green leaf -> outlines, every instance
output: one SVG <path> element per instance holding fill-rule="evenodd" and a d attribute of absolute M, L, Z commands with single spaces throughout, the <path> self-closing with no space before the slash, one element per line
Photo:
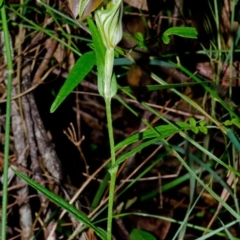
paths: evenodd
<path fill-rule="evenodd" d="M 208 133 L 208 129 L 204 126 L 201 126 L 197 128 L 203 133 L 206 134 Z"/>
<path fill-rule="evenodd" d="M 78 60 L 70 72 L 64 84 L 61 88 L 50 109 L 50 112 L 53 113 L 65 99 L 74 89 L 80 82 L 84 80 L 85 76 L 89 73 L 95 64 L 96 63 L 95 52 L 94 54 L 93 50 L 82 55 Z"/>
<path fill-rule="evenodd" d="M 133 229 L 130 235 L 130 240 L 156 240 L 156 239 L 153 235 L 148 232 L 138 229 Z"/>
<path fill-rule="evenodd" d="M 173 27 L 168 29 L 163 33 L 162 38 L 163 42 L 166 44 L 168 44 L 170 41 L 169 35 L 177 35 L 181 37 L 192 38 L 197 38 L 197 34 L 198 34 L 195 28 L 189 27 Z"/>
<path fill-rule="evenodd" d="M 120 87 L 120 89 L 129 93 L 142 92 L 156 91 L 159 90 L 170 89 L 180 87 L 185 87 L 199 84 L 194 82 L 190 82 L 188 83 L 171 84 L 163 85 L 150 85 L 134 87 L 124 86 L 126 87 Z M 116 63 L 116 60 L 115 61 Z"/>
<path fill-rule="evenodd" d="M 199 125 L 203 127 L 204 126 L 206 125 L 206 121 L 205 120 L 201 120 L 199 123 Z"/>
<path fill-rule="evenodd" d="M 230 120 L 226 120 L 223 124 L 226 126 L 231 126 L 232 125 L 232 121 Z"/>
<path fill-rule="evenodd" d="M 240 150 L 240 144 L 237 138 L 231 129 L 227 129 L 227 135 L 233 144 L 237 149 L 239 152 Z"/>
<path fill-rule="evenodd" d="M 177 128 L 177 127 L 169 125 L 162 125 L 149 129 L 148 129 L 143 132 L 137 133 L 125 139 L 121 142 L 116 145 L 115 147 L 115 151 L 119 150 L 122 147 L 133 143 L 139 140 L 144 140 L 150 138 L 157 137 L 160 139 L 166 138 L 167 137 L 173 134 L 177 133 L 181 131 L 189 130 L 193 127 L 188 124 L 181 124 L 179 121 L 177 124 L 181 126 L 181 128 Z"/>
<path fill-rule="evenodd" d="M 176 122 L 176 124 L 180 127 L 184 129 L 185 128 L 191 128 L 191 125 L 189 123 L 185 122 Z"/>
<path fill-rule="evenodd" d="M 23 174 L 13 169 L 12 169 L 16 175 L 23 179 L 25 181 L 31 186 L 43 194 L 52 201 L 56 204 L 64 209 L 68 212 L 72 214 L 75 218 L 89 227 L 94 230 L 94 231 L 101 239 L 105 240 L 106 238 L 106 232 L 102 229 L 97 227 L 91 223 L 91 222 L 86 215 L 78 211 L 74 206 L 70 204 L 66 201 L 54 193 L 50 191 L 44 187 L 32 180 Z"/>
<path fill-rule="evenodd" d="M 196 120 L 195 119 L 191 117 L 189 120 L 190 125 L 192 126 L 196 126 Z"/>
<path fill-rule="evenodd" d="M 100 34 L 99 31 L 91 18 L 87 18 L 89 26 L 93 41 L 95 54 L 96 54 L 96 58 L 98 73 L 98 89 L 99 93 L 103 98 L 104 96 L 104 86 L 105 74 L 104 70 L 105 62 L 106 48 L 104 45 Z"/>
<path fill-rule="evenodd" d="M 4 0 L 0 0 L 0 7 L 1 9 L 4 3 Z"/>
<path fill-rule="evenodd" d="M 136 39 L 137 39 L 137 43 L 139 47 L 147 51 L 148 49 L 145 42 L 143 34 L 141 32 L 137 32 L 135 35 Z"/>
<path fill-rule="evenodd" d="M 234 117 L 231 121 L 233 124 L 239 128 L 240 128 L 240 124 L 239 119 L 235 118 Z"/>
<path fill-rule="evenodd" d="M 99 185 L 98 189 L 93 200 L 91 207 L 92 210 L 96 208 L 99 204 L 101 201 L 103 197 L 104 192 L 105 192 L 109 182 L 110 177 L 109 173 L 106 173 L 106 174 L 103 179 Z"/>
<path fill-rule="evenodd" d="M 144 41 L 144 37 L 142 33 L 141 32 L 137 32 L 135 35 L 137 39 L 137 40 L 142 41 Z"/>
<path fill-rule="evenodd" d="M 199 128 L 195 126 L 192 126 L 191 131 L 193 131 L 196 135 L 199 131 Z"/>
<path fill-rule="evenodd" d="M 149 140 L 142 143 L 138 146 L 134 148 L 130 151 L 129 151 L 122 155 L 118 158 L 113 166 L 110 167 L 113 168 L 117 166 L 121 163 L 125 161 L 127 159 L 141 151 L 143 149 L 160 141 L 163 138 L 157 137 L 159 138 L 154 138 Z"/>

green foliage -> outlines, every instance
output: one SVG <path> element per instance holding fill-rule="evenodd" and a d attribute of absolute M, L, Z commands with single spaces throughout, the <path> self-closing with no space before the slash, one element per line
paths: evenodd
<path fill-rule="evenodd" d="M 161 120 L 161 126 L 153 126 L 142 118 L 142 120 L 148 128 L 142 132 L 136 133 L 126 138 L 115 146 L 114 145 L 113 133 L 111 115 L 111 99 L 116 93 L 118 89 L 115 75 L 113 71 L 114 57 L 118 57 L 119 54 L 126 56 L 126 50 L 121 48 L 115 49 L 117 43 L 121 37 L 115 35 L 108 26 L 119 25 L 119 16 L 113 21 L 101 19 L 104 15 L 108 14 L 114 17 L 116 12 L 112 13 L 113 5 L 103 5 L 104 11 L 97 14 L 98 18 L 102 23 L 97 28 L 92 19 L 88 17 L 88 23 L 93 41 L 89 45 L 93 50 L 82 55 L 76 63 L 54 101 L 51 107 L 51 112 L 55 111 L 58 107 L 73 90 L 85 77 L 92 69 L 95 63 L 97 67 L 98 87 L 99 94 L 106 100 L 106 105 L 112 162 L 109 165 L 109 174 L 105 174 L 103 181 L 95 195 L 92 202 L 92 209 L 96 208 L 101 202 L 102 197 L 107 188 L 110 178 L 110 190 L 108 220 L 111 223 L 113 216 L 111 210 L 113 203 L 114 190 L 117 168 L 120 164 L 130 157 L 142 151 L 144 148 L 155 145 L 160 145 L 164 146 L 166 151 L 165 155 L 171 154 L 175 156 L 185 168 L 187 172 L 170 182 L 162 186 L 161 192 L 171 189 L 184 181 L 196 181 L 200 186 L 211 194 L 219 203 L 222 206 L 239 221 L 239 216 L 238 205 L 234 208 L 230 207 L 225 200 L 212 190 L 209 183 L 205 182 L 199 177 L 204 170 L 223 186 L 222 187 L 228 191 L 233 199 L 237 199 L 233 189 L 227 185 L 225 181 L 218 174 L 215 170 L 216 163 L 225 170 L 239 176 L 239 172 L 221 156 L 215 156 L 212 150 L 208 150 L 207 145 L 201 146 L 195 139 L 195 134 L 209 134 L 207 129 L 211 128 L 227 136 L 235 147 L 231 156 L 234 155 L 236 149 L 240 152 L 240 144 L 238 139 L 233 130 L 225 127 L 232 126 L 240 127 L 239 115 L 221 98 L 213 85 L 206 81 L 199 78 L 193 73 L 189 71 L 180 64 L 173 64 L 164 60 L 165 67 L 179 69 L 196 82 L 188 83 L 169 84 L 151 72 L 151 77 L 159 83 L 155 85 L 134 88 L 132 87 L 119 87 L 126 95 L 134 100 L 137 100 L 130 94 L 140 91 L 156 91 L 164 89 L 168 89 L 190 105 L 207 119 L 208 127 L 205 120 L 199 121 L 192 117 L 188 122 L 172 122 L 167 119 L 157 111 L 148 107 L 147 103 L 141 102 L 142 106 L 156 116 Z M 193 100 L 181 92 L 178 87 L 200 84 L 211 97 L 213 102 L 217 101 L 232 118 L 222 123 L 214 115 L 214 109 L 211 114 Z M 111 240 L 111 225 L 108 225 L 108 232 L 106 232 L 96 226 L 83 214 L 60 198 L 18 172 L 15 173 L 21 177 L 31 185 L 61 207 L 71 213 L 79 220 L 94 230 L 101 239 L 106 239 L 106 234 Z M 196 29 L 187 27 L 172 27 L 163 33 L 162 37 L 163 43 L 169 43 L 171 35 L 190 38 L 197 38 L 197 33 Z M 82 1 L 72 1 L 72 5 L 75 18 L 78 13 L 82 19 L 97 6 L 101 1 L 93 1 L 86 0 Z M 188 142 L 196 148 L 198 157 L 192 155 L 181 147 L 172 145 L 170 141 L 165 140 L 169 137 L 179 133 L 183 139 L 182 143 Z M 131 240 L 149 239 L 150 240 L 156 239 L 152 234 L 138 229 L 133 229 L 130 235 Z M 147 51 L 148 46 L 143 34 L 137 32 L 133 38 L 139 47 Z M 139 141 L 139 145 L 133 149 L 123 153 L 115 161 L 115 151 Z M 27 19 L 21 18 L 36 29 L 60 41 L 52 32 L 38 26 L 33 22 Z M 148 168 L 146 167 L 124 190 L 124 191 L 151 169 L 154 165 Z M 129 65 L 133 63 L 127 58 L 123 58 L 118 61 L 119 65 Z M 188 155 L 190 160 L 195 162 L 199 167 L 195 168 L 181 157 Z M 121 103 L 138 118 L 142 117 L 126 103 Z M 218 234 L 218 230 L 222 229 L 230 236 L 226 227 L 215 230 L 207 229 L 203 231 L 212 231 L 211 234 Z M 150 65 L 162 66 L 163 61 L 156 60 L 155 62 L 150 59 Z M 181 223 L 182 230 L 187 223 L 188 217 L 192 210 L 189 210 L 186 215 L 186 222 Z M 78 51 L 62 41 L 60 42 L 79 55 Z M 217 55 L 221 55 L 220 49 L 216 55 L 212 55 L 211 50 L 208 56 L 214 60 Z M 142 196 L 141 200 L 147 199 L 153 196 L 149 194 L 148 196 Z M 206 156 L 211 162 L 202 160 Z M 201 238 L 205 239 L 209 235 L 205 235 Z M 194 134 L 188 134 L 191 130 Z M 190 189 L 192 195 L 194 190 Z M 0 5 L 4 1 L 0 0 Z M 156 190 L 157 194 L 159 194 L 159 190 Z M 58 231 L 63 231 L 60 227 Z M 19 16 L 17 11 L 14 13 Z M 223 60 L 219 57 L 218 61 Z M 107 40 L 106 32 L 109 38 Z"/>
<path fill-rule="evenodd" d="M 133 143 L 140 140 L 145 140 L 149 138 L 157 137 L 160 139 L 158 140 L 166 138 L 171 135 L 177 133 L 181 131 L 185 131 L 193 129 L 191 125 L 184 122 L 177 122 L 177 125 L 179 125 L 179 128 L 175 126 L 167 125 L 162 125 L 155 127 L 153 127 L 142 132 L 137 133 L 132 135 L 116 145 L 115 147 L 115 151 L 116 151 L 125 146 Z"/>
<path fill-rule="evenodd" d="M 238 151 L 240 151 L 240 142 L 239 141 L 232 130 L 231 129 L 227 129 L 227 135 L 231 141 Z"/>
<path fill-rule="evenodd" d="M 239 128 L 240 128 L 240 123 L 239 118 L 234 118 L 230 120 L 226 120 L 223 124 L 226 126 L 230 126 L 234 125 Z"/>
<path fill-rule="evenodd" d="M 105 74 L 104 67 L 106 51 L 106 47 L 104 45 L 99 32 L 92 19 L 90 18 L 88 18 L 88 22 L 89 26 L 92 36 L 93 44 L 95 52 L 96 58 L 97 68 L 98 72 L 97 76 L 98 78 L 98 89 L 99 93 L 103 98 L 104 96 L 104 88 Z"/>
<path fill-rule="evenodd" d="M 148 232 L 138 229 L 133 229 L 131 233 L 130 234 L 130 240 L 156 240 L 156 237 L 155 237 L 151 234 Z"/>
<path fill-rule="evenodd" d="M 168 28 L 164 33 L 163 32 L 162 39 L 165 44 L 168 44 L 170 42 L 170 38 L 169 35 L 176 35 L 182 37 L 188 38 L 192 38 L 196 39 L 198 34 L 195 28 L 191 27 L 170 27 L 172 28 Z"/>
<path fill-rule="evenodd" d="M 4 0 L 0 0 L 0 8 L 3 6 L 4 2 Z"/>
<path fill-rule="evenodd" d="M 135 35 L 136 39 L 137 39 L 137 43 L 138 47 L 139 47 L 146 51 L 148 50 L 148 48 L 145 41 L 143 34 L 141 32 L 137 32 Z"/>
<path fill-rule="evenodd" d="M 102 229 L 97 227 L 88 219 L 86 215 L 85 215 L 79 211 L 72 205 L 63 199 L 47 189 L 29 178 L 23 174 L 13 169 L 14 173 L 18 176 L 22 178 L 24 180 L 31 186 L 43 194 L 49 199 L 59 206 L 64 209 L 68 212 L 72 214 L 76 219 L 85 224 L 94 230 L 94 231 L 101 239 L 105 240 L 106 238 L 106 232 Z"/>
<path fill-rule="evenodd" d="M 202 83 L 190 82 L 188 83 L 178 83 L 174 84 L 160 85 L 147 85 L 143 87 L 140 86 L 136 87 L 130 87 L 128 86 L 124 87 L 120 87 L 120 89 L 126 92 L 130 93 L 141 92 L 145 92 L 161 90 L 173 88 L 185 87 L 190 86 L 201 84 Z"/>
<path fill-rule="evenodd" d="M 200 121 L 198 126 L 197 127 L 197 123 L 195 119 L 194 118 L 190 118 L 189 120 L 189 124 L 190 130 L 192 130 L 195 134 L 199 133 L 199 131 L 205 134 L 209 133 L 208 132 L 208 130 L 206 126 L 204 125 L 206 125 L 206 121 L 204 120 L 202 120 Z"/>
<path fill-rule="evenodd" d="M 64 84 L 61 88 L 50 109 L 50 112 L 53 113 L 65 99 L 74 89 L 80 82 L 84 80 L 85 76 L 89 73 L 95 64 L 96 63 L 95 54 L 93 51 L 89 51 L 91 52 L 84 53 L 78 60 L 70 72 Z"/>
<path fill-rule="evenodd" d="M 229 129 L 225 130 L 227 131 L 227 136 L 228 136 L 230 140 L 239 152 L 240 150 L 240 143 L 239 141 L 232 130 L 232 129 L 227 128 Z M 223 124 L 226 126 L 230 126 L 234 125 L 239 128 L 240 128 L 240 122 L 239 118 L 234 118 L 230 120 L 226 120 Z"/>

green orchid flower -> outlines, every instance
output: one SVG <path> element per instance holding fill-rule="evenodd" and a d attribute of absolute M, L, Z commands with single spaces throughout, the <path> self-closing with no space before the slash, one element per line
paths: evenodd
<path fill-rule="evenodd" d="M 112 2 L 111 2 L 109 7 L 107 9 L 103 10 L 97 10 L 95 14 L 95 18 L 97 26 L 101 35 L 103 42 L 105 46 L 108 50 L 114 50 L 115 46 L 119 43 L 122 38 L 123 33 L 122 26 L 122 19 L 123 9 L 122 0 L 116 0 Z"/>

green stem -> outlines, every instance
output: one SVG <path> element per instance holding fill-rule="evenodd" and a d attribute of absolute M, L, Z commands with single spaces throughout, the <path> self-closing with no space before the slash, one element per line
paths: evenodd
<path fill-rule="evenodd" d="M 11 106 L 11 94 L 12 80 L 13 68 L 11 50 L 7 20 L 5 5 L 3 5 L 1 9 L 1 15 L 3 27 L 4 38 L 4 42 L 6 53 L 7 71 L 7 92 L 6 113 L 5 134 L 4 155 L 4 161 L 3 178 L 3 182 L 2 209 L 2 219 L 1 238 L 2 240 L 6 240 L 7 238 L 6 234 L 7 218 L 7 206 L 8 194 L 7 190 L 8 184 L 8 174 L 9 156 L 9 152 L 10 132 L 10 128 Z"/>
<path fill-rule="evenodd" d="M 230 59 L 229 63 L 230 71 L 230 77 L 229 94 L 230 100 L 232 97 L 232 91 L 233 75 L 233 57 L 235 45 L 235 41 L 233 35 L 234 34 L 230 34 L 230 46 L 229 55 Z M 234 32 L 234 28 L 235 14 L 235 7 L 237 3 L 236 0 L 233 0 L 231 3 L 231 24 L 230 28 L 232 33 Z"/>
<path fill-rule="evenodd" d="M 110 177 L 109 196 L 108 207 L 108 211 L 107 230 L 107 240 L 111 240 L 112 234 L 112 220 L 113 212 L 114 194 L 116 178 L 118 167 L 111 168 L 114 166 L 115 162 L 115 158 L 114 141 L 113 128 L 112 124 L 111 107 L 111 98 L 105 98 L 106 108 L 107 121 L 109 137 L 110 144 L 111 160 L 111 166 L 109 171 Z"/>

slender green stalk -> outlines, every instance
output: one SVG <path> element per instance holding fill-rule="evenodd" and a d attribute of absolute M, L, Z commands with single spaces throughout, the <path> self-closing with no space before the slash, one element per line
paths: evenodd
<path fill-rule="evenodd" d="M 112 234 L 112 222 L 113 210 L 114 194 L 116 178 L 118 167 L 113 167 L 115 168 L 110 168 L 109 172 L 110 174 L 110 181 L 109 192 L 108 211 L 107 230 L 107 240 L 111 240 Z M 112 125 L 111 106 L 111 98 L 105 98 L 106 109 L 107 121 L 109 137 L 110 146 L 111 158 L 111 166 L 114 166 L 115 162 L 115 158 L 114 141 L 113 129 Z"/>
<path fill-rule="evenodd" d="M 220 26 L 219 13 L 218 8 L 219 2 L 220 1 L 214 0 L 214 6 L 215 16 L 215 20 L 217 31 L 217 49 L 222 49 L 221 39 Z M 222 58 L 221 60 L 222 54 L 220 51 L 218 51 L 215 56 L 217 61 L 218 61 L 217 66 L 215 78 L 215 82 L 218 86 L 219 84 L 221 68 L 221 64 Z M 211 103 L 212 103 L 212 107 L 211 116 L 215 118 L 216 106 L 216 101 L 213 97 Z"/>
<path fill-rule="evenodd" d="M 4 160 L 3 179 L 3 183 L 2 210 L 2 218 L 1 235 L 1 239 L 3 240 L 7 239 L 6 233 L 7 219 L 7 206 L 8 194 L 7 190 L 8 184 L 8 174 L 9 152 L 10 132 L 10 128 L 11 106 L 11 94 L 12 80 L 13 68 L 11 50 L 7 20 L 5 5 L 3 5 L 1 9 L 1 17 L 3 26 L 4 40 L 5 47 L 6 53 L 5 51 L 6 57 L 5 57 L 7 64 L 7 93 L 6 114 L 5 134 L 4 155 Z"/>
<path fill-rule="evenodd" d="M 236 0 L 233 0 L 231 3 L 231 25 L 230 27 L 231 33 L 229 37 L 230 37 L 230 47 L 229 52 L 230 58 L 229 65 L 230 69 L 230 73 L 229 78 L 230 76 L 229 92 L 229 96 L 230 98 L 232 97 L 232 93 L 233 73 L 233 54 L 235 46 L 235 42 L 233 37 L 234 27 L 235 12 Z"/>

